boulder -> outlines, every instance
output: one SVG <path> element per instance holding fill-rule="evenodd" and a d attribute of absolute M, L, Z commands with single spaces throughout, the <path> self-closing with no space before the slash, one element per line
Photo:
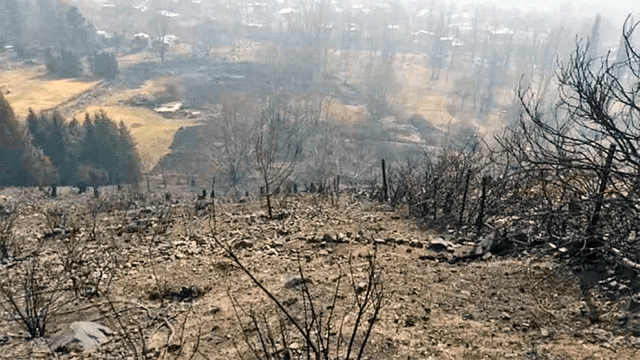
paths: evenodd
<path fill-rule="evenodd" d="M 98 323 L 80 321 L 66 325 L 52 336 L 49 341 L 50 347 L 56 351 L 66 353 L 72 350 L 81 350 L 89 349 L 106 342 L 109 335 L 113 334 L 112 330 Z"/>

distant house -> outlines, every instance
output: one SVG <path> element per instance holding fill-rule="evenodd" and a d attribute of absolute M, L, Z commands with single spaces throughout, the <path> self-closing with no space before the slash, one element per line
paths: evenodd
<path fill-rule="evenodd" d="M 11 70 L 12 66 L 12 61 L 16 58 L 16 54 L 14 50 L 12 45 L 6 45 L 2 50 L 0 53 L 0 69 L 2 69 Z"/>
<path fill-rule="evenodd" d="M 150 35 L 142 32 L 134 35 L 133 37 L 131 46 L 133 51 L 137 52 L 146 49 L 149 45 Z"/>
<path fill-rule="evenodd" d="M 161 41 L 171 49 L 173 46 L 179 43 L 180 43 L 180 39 L 176 36 L 172 34 L 168 34 L 160 38 Z"/>
<path fill-rule="evenodd" d="M 172 102 L 165 104 L 160 107 L 153 109 L 158 113 L 168 115 L 172 115 L 183 108 L 183 103 L 181 102 Z"/>

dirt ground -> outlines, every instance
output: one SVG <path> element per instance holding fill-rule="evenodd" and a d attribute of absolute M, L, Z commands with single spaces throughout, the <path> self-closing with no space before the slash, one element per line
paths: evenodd
<path fill-rule="evenodd" d="M 97 321 L 115 330 L 109 342 L 96 349 L 82 352 L 55 353 L 44 340 L 25 340 L 25 332 L 2 311 L 0 327 L 0 359 L 45 358 L 76 359 L 87 358 L 189 358 L 197 346 L 194 358 L 222 359 L 254 357 L 246 346 L 259 332 L 247 322 L 251 310 L 277 329 L 278 312 L 272 302 L 250 279 L 215 240 L 230 247 L 244 266 L 275 296 L 294 317 L 301 319 L 306 303 L 297 283 L 301 266 L 317 310 L 325 314 L 335 308 L 331 334 L 340 337 L 339 324 L 344 321 L 343 337 L 348 341 L 354 320 L 355 293 L 366 276 L 368 260 L 374 252 L 384 294 L 383 307 L 363 353 L 366 359 L 640 359 L 640 340 L 620 326 L 626 304 L 624 299 L 613 301 L 592 292 L 585 298 L 573 278 L 561 274 L 554 257 L 488 258 L 479 261 L 450 264 L 446 261 L 454 254 L 474 249 L 472 240 L 422 229 L 400 209 L 394 210 L 344 194 L 337 200 L 317 195 L 299 195 L 275 198 L 278 220 L 268 219 L 262 202 L 250 199 L 232 203 L 217 201 L 215 208 L 195 213 L 193 194 L 173 192 L 170 203 L 161 192 L 130 200 L 134 196 L 104 193 L 98 203 L 88 194 L 78 195 L 73 190 L 62 190 L 58 199 L 47 199 L 38 195 L 0 195 L 0 204 L 7 206 L 21 196 L 21 215 L 15 238 L 38 239 L 38 253 L 53 263 L 64 255 L 56 245 L 70 240 L 64 236 L 51 238 L 50 209 L 66 209 L 69 215 L 66 226 L 80 228 L 95 214 L 98 235 L 82 244 L 85 254 L 116 253 L 110 270 L 114 280 L 92 295 L 60 295 L 69 300 L 49 319 L 48 334 L 73 321 Z M 290 328 L 292 354 L 303 352 L 304 345 Z M 2 276 L 17 276 L 17 269 L 1 264 Z M 444 241 L 452 242 L 446 249 L 429 246 Z M 136 202 L 125 211 L 116 204 Z M 24 245 L 23 254 L 37 242 Z M 361 331 L 355 342 L 363 340 Z M 239 318 L 246 329 L 242 333 Z"/>

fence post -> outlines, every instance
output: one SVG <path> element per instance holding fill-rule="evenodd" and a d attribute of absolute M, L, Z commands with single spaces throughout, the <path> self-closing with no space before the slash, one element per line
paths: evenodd
<path fill-rule="evenodd" d="M 423 195 L 422 200 L 422 217 L 423 215 L 426 219 L 427 213 L 427 201 L 428 181 L 428 173 L 429 172 L 425 171 L 425 179 Z"/>
<path fill-rule="evenodd" d="M 433 200 L 433 220 L 436 221 L 437 219 L 437 208 L 438 210 L 437 203 L 437 198 L 439 183 L 439 176 L 436 174 L 434 178 Z"/>
<path fill-rule="evenodd" d="M 382 160 L 382 167 L 383 187 L 383 202 L 386 202 L 388 197 L 387 181 L 386 176 L 385 160 L 383 158 Z"/>
<path fill-rule="evenodd" d="M 467 169 L 467 174 L 466 174 L 464 190 L 463 195 L 461 208 L 459 218 L 458 226 L 458 230 L 459 232 L 462 226 L 463 216 L 465 208 L 468 189 L 468 187 L 470 179 L 470 175 L 471 171 Z"/>
<path fill-rule="evenodd" d="M 482 189 L 480 201 L 480 205 L 479 212 L 478 216 L 476 220 L 476 231 L 477 235 L 479 235 L 482 229 L 485 209 L 486 197 L 486 189 L 488 182 L 490 178 L 489 176 L 483 176 L 482 181 Z"/>
<path fill-rule="evenodd" d="M 602 174 L 602 176 L 600 180 L 600 184 L 598 192 L 596 195 L 596 201 L 594 209 L 590 217 L 589 224 L 586 232 L 587 236 L 591 236 L 594 232 L 599 218 L 605 191 L 615 152 L 616 146 L 615 144 L 611 144 L 609 150 L 609 151 Z"/>
<path fill-rule="evenodd" d="M 211 191 L 210 195 L 211 199 L 214 199 L 215 197 L 215 189 L 214 191 L 215 183 L 215 176 L 213 176 L 212 179 Z"/>

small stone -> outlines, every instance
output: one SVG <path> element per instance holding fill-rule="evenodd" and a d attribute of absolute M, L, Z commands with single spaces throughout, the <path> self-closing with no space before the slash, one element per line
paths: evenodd
<path fill-rule="evenodd" d="M 426 250 L 425 254 L 420 255 L 419 258 L 421 260 L 442 261 L 446 261 L 448 260 L 446 255 L 441 253 L 436 252 L 434 251 Z"/>
<path fill-rule="evenodd" d="M 318 253 L 320 256 L 328 256 L 329 254 L 329 252 L 325 249 L 320 250 Z"/>
<path fill-rule="evenodd" d="M 252 241 L 245 239 L 244 239 L 236 241 L 233 245 L 233 248 L 236 249 L 244 249 L 251 248 L 255 245 L 254 244 Z"/>
<path fill-rule="evenodd" d="M 377 245 L 382 245 L 386 244 L 386 241 L 384 239 L 380 238 L 374 238 L 374 243 Z"/>
<path fill-rule="evenodd" d="M 502 312 L 501 314 L 501 318 L 504 320 L 509 320 L 511 319 L 511 315 L 506 312 Z"/>
<path fill-rule="evenodd" d="M 325 233 L 322 238 L 323 241 L 328 242 L 334 242 L 335 240 L 333 236 L 327 233 Z"/>
<path fill-rule="evenodd" d="M 423 242 L 422 242 L 418 240 L 412 240 L 409 242 L 409 246 L 415 248 L 423 248 L 424 246 Z"/>
<path fill-rule="evenodd" d="M 315 236 L 311 236 L 313 237 L 306 238 L 306 242 L 311 243 L 319 243 L 323 240 L 320 238 Z"/>
<path fill-rule="evenodd" d="M 541 336 L 546 337 L 550 336 L 549 335 L 549 331 L 547 329 L 543 328 L 541 330 Z"/>
<path fill-rule="evenodd" d="M 285 283 L 285 287 L 289 289 L 296 290 L 304 283 L 308 284 L 312 284 L 313 283 L 310 279 L 306 278 L 303 280 L 301 277 L 297 276 L 290 280 Z"/>
<path fill-rule="evenodd" d="M 365 282 L 360 282 L 356 285 L 356 289 L 355 289 L 357 294 L 361 294 L 363 292 L 367 289 L 367 283 Z"/>
<path fill-rule="evenodd" d="M 283 302 L 283 305 L 289 307 L 295 304 L 298 300 L 298 298 L 296 297 L 292 297 L 287 299 L 286 298 Z"/>

